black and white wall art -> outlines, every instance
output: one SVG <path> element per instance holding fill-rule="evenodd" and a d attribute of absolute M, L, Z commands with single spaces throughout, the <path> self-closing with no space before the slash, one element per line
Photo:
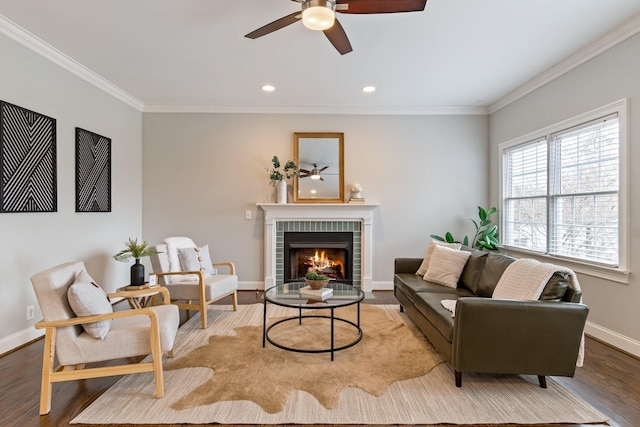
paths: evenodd
<path fill-rule="evenodd" d="M 80 128 L 76 128 L 76 212 L 111 212 L 111 139 Z"/>
<path fill-rule="evenodd" d="M 0 213 L 53 212 L 57 212 L 56 132 L 56 120 L 52 118 L 0 100 Z"/>

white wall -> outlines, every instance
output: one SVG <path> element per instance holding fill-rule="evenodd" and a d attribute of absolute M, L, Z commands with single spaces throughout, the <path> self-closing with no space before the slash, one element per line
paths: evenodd
<path fill-rule="evenodd" d="M 629 106 L 629 117 L 628 121 L 630 137 L 629 145 L 630 233 L 630 265 L 631 275 L 627 285 L 579 274 L 579 279 L 584 292 L 584 300 L 590 307 L 588 332 L 628 351 L 640 355 L 640 280 L 637 269 L 640 262 L 640 185 L 640 171 L 637 166 L 640 160 L 640 61 L 640 34 L 611 49 L 523 98 L 491 115 L 490 128 L 491 200 L 495 205 L 499 196 L 497 169 L 499 162 L 498 145 L 503 142 L 627 97 Z"/>
<path fill-rule="evenodd" d="M 469 218 L 477 216 L 477 204 L 485 205 L 488 199 L 487 174 L 488 118 L 484 116 L 373 116 L 254 114 L 188 114 L 144 113 L 143 121 L 143 235 L 150 242 L 159 243 L 165 236 L 190 235 L 198 244 L 210 244 L 214 261 L 230 260 L 236 263 L 242 288 L 254 289 L 264 282 L 263 251 L 263 217 L 257 202 L 275 202 L 275 195 L 266 171 L 273 155 L 278 155 L 282 161 L 293 157 L 293 132 L 345 132 L 345 195 L 355 181 L 361 183 L 366 201 L 380 204 L 374 218 L 374 288 L 392 288 L 393 258 L 407 256 L 422 257 L 431 234 L 442 234 L 448 229 L 459 235 L 472 232 L 473 226 Z M 252 210 L 252 220 L 245 220 L 245 210 Z"/>
<path fill-rule="evenodd" d="M 2 276 L 0 283 L 0 354 L 21 344 L 36 336 L 32 326 L 41 316 L 29 278 L 34 273 L 67 261 L 84 260 L 93 277 L 110 290 L 128 283 L 128 266 L 110 259 L 111 255 L 118 251 L 129 236 L 141 236 L 141 113 L 5 36 L 0 34 L 0 99 L 57 119 L 57 175 L 58 211 L 53 213 L 0 214 L 0 269 Z M 112 213 L 75 213 L 75 130 L 76 126 L 112 138 Z M 30 321 L 26 321 L 26 308 L 29 304 L 36 306 L 36 318 Z"/>

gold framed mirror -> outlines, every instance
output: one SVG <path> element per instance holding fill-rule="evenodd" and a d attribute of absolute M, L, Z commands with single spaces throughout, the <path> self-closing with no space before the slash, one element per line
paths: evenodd
<path fill-rule="evenodd" d="M 344 203 L 344 133 L 294 133 L 294 158 L 299 170 L 294 180 L 294 203 Z"/>

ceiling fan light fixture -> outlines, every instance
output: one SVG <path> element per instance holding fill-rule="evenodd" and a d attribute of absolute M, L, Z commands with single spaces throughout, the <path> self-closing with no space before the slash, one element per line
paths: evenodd
<path fill-rule="evenodd" d="M 310 174 L 310 178 L 315 180 L 319 180 L 321 177 L 317 168 L 313 168 Z"/>
<path fill-rule="evenodd" d="M 334 0 L 306 0 L 302 6 L 302 21 L 304 26 L 312 30 L 322 31 L 332 27 L 335 21 L 335 11 L 336 5 Z"/>

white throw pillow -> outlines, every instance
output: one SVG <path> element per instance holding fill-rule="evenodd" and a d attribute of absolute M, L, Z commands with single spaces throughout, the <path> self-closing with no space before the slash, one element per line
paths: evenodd
<path fill-rule="evenodd" d="M 214 270 L 211 259 L 208 244 L 201 247 L 189 248 L 179 248 L 178 251 L 182 271 L 203 271 L 207 274 L 212 275 L 214 274 Z"/>
<path fill-rule="evenodd" d="M 67 292 L 68 301 L 74 313 L 78 317 L 112 313 L 113 309 L 108 297 L 104 290 L 94 282 L 88 274 L 84 272 L 76 276 L 75 282 L 70 286 Z M 111 320 L 103 320 L 105 321 L 94 322 L 81 325 L 88 335 L 94 338 L 103 340 L 109 332 Z"/>
<path fill-rule="evenodd" d="M 178 248 L 192 248 L 197 246 L 193 241 L 193 240 L 187 237 L 169 237 L 163 240 L 167 247 L 167 253 L 169 260 L 169 272 L 178 272 L 182 270 L 178 253 Z M 166 283 L 168 284 L 191 280 L 197 280 L 197 277 L 193 276 L 173 275 L 168 275 L 164 277 Z"/>
<path fill-rule="evenodd" d="M 467 251 L 462 251 L 441 246 L 436 246 L 430 260 L 429 267 L 423 279 L 452 288 L 456 288 L 461 274 L 471 253 Z"/>
<path fill-rule="evenodd" d="M 423 277 L 426 272 L 427 272 L 431 256 L 436 246 L 441 246 L 450 248 L 458 250 L 462 247 L 460 243 L 449 243 L 440 241 L 432 240 L 429 245 L 426 252 L 423 260 L 419 268 L 415 274 Z"/>

